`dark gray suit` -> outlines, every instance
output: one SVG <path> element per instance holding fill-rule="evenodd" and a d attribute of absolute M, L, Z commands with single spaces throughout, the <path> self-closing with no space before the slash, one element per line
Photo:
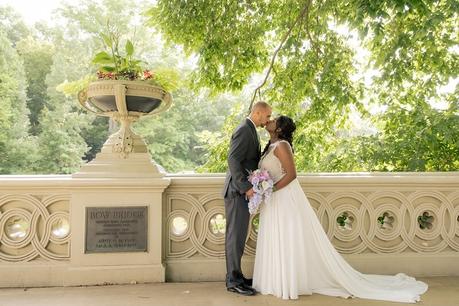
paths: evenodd
<path fill-rule="evenodd" d="M 245 119 L 236 129 L 232 135 L 228 157 L 228 170 L 223 191 L 225 205 L 226 223 L 225 249 L 227 270 L 226 283 L 226 287 L 233 287 L 243 283 L 243 275 L 241 269 L 241 260 L 244 250 L 250 216 L 248 209 L 248 202 L 245 197 L 245 192 L 252 188 L 252 184 L 248 181 L 247 177 L 250 171 L 257 169 L 261 154 L 259 141 L 255 126 L 249 119 Z"/>

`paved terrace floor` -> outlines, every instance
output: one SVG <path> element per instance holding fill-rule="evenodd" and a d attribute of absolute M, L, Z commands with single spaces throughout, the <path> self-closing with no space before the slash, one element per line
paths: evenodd
<path fill-rule="evenodd" d="M 368 306 L 397 305 L 411 305 L 409 304 L 397 303 L 359 299 L 347 299 L 323 296 L 322 295 L 302 296 L 297 300 L 286 301 L 270 296 L 259 295 L 251 297 L 246 297 L 227 292 L 222 282 L 203 282 L 201 283 L 175 283 L 153 284 L 121 285 L 70 287 L 0 289 L 0 306 L 132 306 L 231 306 L 235 305 L 254 306 L 276 305 L 301 306 Z M 429 284 L 429 290 L 422 297 L 422 301 L 416 304 L 420 306 L 459 306 L 459 277 L 429 277 L 431 278 L 419 278 Z"/>

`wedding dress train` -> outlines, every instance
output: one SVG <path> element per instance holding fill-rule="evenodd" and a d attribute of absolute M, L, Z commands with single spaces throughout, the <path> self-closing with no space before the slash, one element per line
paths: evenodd
<path fill-rule="evenodd" d="M 270 294 L 285 299 L 296 299 L 300 295 L 310 295 L 314 293 L 333 296 L 348 297 L 354 296 L 361 298 L 410 303 L 414 303 L 420 300 L 420 295 L 427 291 L 427 284 L 401 273 L 394 276 L 362 274 L 351 267 L 336 250 L 331 243 L 301 187 L 296 178 L 287 186 L 273 193 L 269 201 L 261 205 L 253 280 L 253 287 L 262 294 Z M 271 146 L 260 162 L 260 168 L 268 170 L 276 183 L 283 175 L 280 162 L 273 153 L 279 141 Z"/>

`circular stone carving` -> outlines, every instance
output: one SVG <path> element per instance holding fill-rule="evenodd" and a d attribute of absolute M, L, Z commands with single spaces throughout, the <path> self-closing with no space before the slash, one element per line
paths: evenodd
<path fill-rule="evenodd" d="M 30 223 L 22 217 L 14 216 L 8 219 L 5 224 L 4 229 L 6 236 L 10 239 L 14 241 L 20 241 L 24 239 L 27 235 L 29 231 L 30 227 Z"/>
<path fill-rule="evenodd" d="M 419 226 L 420 229 L 425 230 L 425 229 L 429 230 L 433 228 L 433 224 L 435 220 L 434 214 L 433 213 L 428 211 L 424 211 L 422 214 L 417 217 L 417 219 Z"/>
<path fill-rule="evenodd" d="M 188 228 L 188 222 L 183 217 L 179 216 L 175 217 L 174 217 L 171 224 L 171 230 L 172 234 L 176 236 L 180 236 L 185 234 Z"/>
<path fill-rule="evenodd" d="M 51 235 L 56 238 L 58 239 L 62 239 L 68 236 L 70 232 L 70 224 L 67 218 L 63 217 L 59 217 L 52 223 L 51 228 Z"/>
<path fill-rule="evenodd" d="M 226 226 L 226 221 L 225 217 L 221 214 L 216 214 L 210 219 L 209 224 L 210 231 L 215 235 L 223 235 L 225 234 Z"/>
<path fill-rule="evenodd" d="M 338 216 L 336 219 L 337 225 L 338 223 L 338 228 L 342 230 L 352 230 L 352 225 L 355 219 L 355 217 L 350 213 L 346 211 L 345 211 L 338 215 Z"/>

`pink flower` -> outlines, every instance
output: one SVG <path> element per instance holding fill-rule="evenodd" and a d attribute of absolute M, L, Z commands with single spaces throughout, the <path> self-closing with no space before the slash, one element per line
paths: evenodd
<path fill-rule="evenodd" d="M 248 180 L 252 183 L 254 192 L 255 192 L 254 196 L 249 200 L 249 214 L 255 214 L 259 207 L 262 202 L 268 200 L 272 193 L 273 185 L 273 181 L 270 176 L 268 170 L 262 170 L 258 169 L 249 173 Z"/>
<path fill-rule="evenodd" d="M 143 73 L 143 77 L 145 80 L 149 79 L 153 77 L 153 73 L 152 72 L 148 70 L 144 70 Z"/>

